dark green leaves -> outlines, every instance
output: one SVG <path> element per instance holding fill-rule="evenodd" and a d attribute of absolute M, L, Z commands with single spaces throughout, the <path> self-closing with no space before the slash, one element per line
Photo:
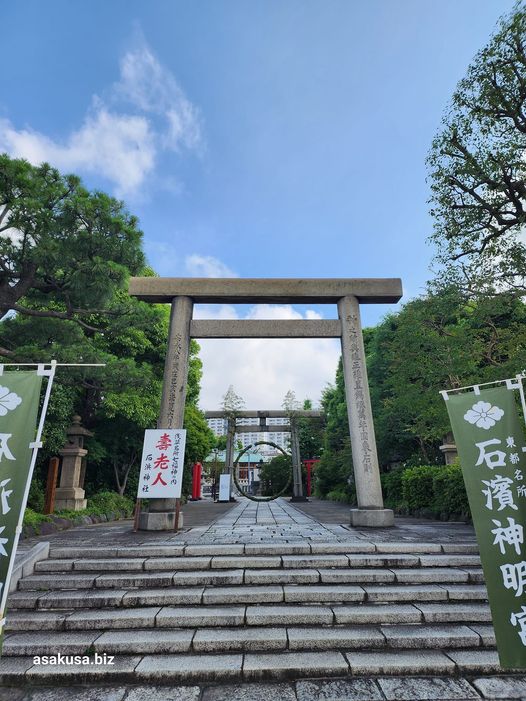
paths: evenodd
<path fill-rule="evenodd" d="M 489 43 L 473 60 L 464 79 L 459 83 L 443 120 L 442 129 L 435 138 L 428 158 L 429 178 L 431 189 L 431 213 L 435 221 L 432 239 L 437 247 L 437 258 L 449 280 L 474 293 L 508 289 L 526 290 L 526 248 L 522 239 L 526 216 L 526 12 L 524 2 L 519 2 L 512 13 L 501 20 L 498 30 Z"/>

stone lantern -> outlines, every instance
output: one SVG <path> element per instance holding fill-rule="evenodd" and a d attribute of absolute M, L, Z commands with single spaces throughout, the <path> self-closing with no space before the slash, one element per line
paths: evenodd
<path fill-rule="evenodd" d="M 84 438 L 94 435 L 80 425 L 81 417 L 75 414 L 71 427 L 67 431 L 67 439 L 63 448 L 59 451 L 62 461 L 60 484 L 56 490 L 55 499 L 55 510 L 81 510 L 86 508 L 87 502 L 85 498 L 83 460 L 88 451 L 84 447 Z"/>
<path fill-rule="evenodd" d="M 444 454 L 445 460 L 446 465 L 451 465 L 455 461 L 458 456 L 457 448 L 454 439 L 453 435 L 450 431 L 444 438 L 444 442 L 443 445 L 439 446 L 440 451 Z"/>

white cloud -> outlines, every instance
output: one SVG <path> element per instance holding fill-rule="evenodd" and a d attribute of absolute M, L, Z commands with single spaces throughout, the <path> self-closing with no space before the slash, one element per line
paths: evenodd
<path fill-rule="evenodd" d="M 200 149 L 202 142 L 199 112 L 185 96 L 173 75 L 159 62 L 142 38 L 133 50 L 126 52 L 122 59 L 120 80 L 105 92 L 104 98 L 92 96 L 91 103 L 81 126 L 59 141 L 29 127 L 17 129 L 8 119 L 0 119 L 0 152 L 6 152 L 15 157 L 22 157 L 36 164 L 46 161 L 63 171 L 75 171 L 101 176 L 113 184 L 119 196 L 136 194 L 154 170 L 161 152 L 167 150 L 180 152 L 182 146 L 192 150 Z"/>
<path fill-rule="evenodd" d="M 228 305 L 198 305 L 194 307 L 193 319 L 238 319 L 239 316 L 234 306 Z"/>
<path fill-rule="evenodd" d="M 186 257 L 185 262 L 185 266 L 188 274 L 194 277 L 227 278 L 238 277 L 227 265 L 215 257 L 194 254 Z"/>
<path fill-rule="evenodd" d="M 135 48 L 127 52 L 122 58 L 120 64 L 120 81 L 113 87 L 116 97 L 121 96 L 145 112 L 162 115 L 167 120 L 167 127 L 163 136 L 163 142 L 168 149 L 179 150 L 181 145 L 191 149 L 199 147 L 202 141 L 199 111 L 186 97 L 171 72 L 161 65 L 142 37 L 139 37 Z"/>
<path fill-rule="evenodd" d="M 119 195 L 135 191 L 154 166 L 155 160 L 154 138 L 147 120 L 141 116 L 120 115 L 109 112 L 105 107 L 100 106 L 88 115 L 80 129 L 72 133 L 64 143 L 55 142 L 39 132 L 28 129 L 16 130 L 8 120 L 0 120 L 0 151 L 4 151 L 15 157 L 24 158 L 36 164 L 46 161 L 63 171 L 79 171 L 96 174 L 104 177 L 116 184 Z"/>
<path fill-rule="evenodd" d="M 307 397 L 318 403 L 325 385 L 334 381 L 340 350 L 339 343 L 333 339 L 227 339 L 223 340 L 199 340 L 201 348 L 200 357 L 203 362 L 203 374 L 200 404 L 204 409 L 216 409 L 220 407 L 222 399 L 230 383 L 244 400 L 247 409 L 280 409 L 287 390 L 292 389 L 300 401 Z M 195 318 L 297 319 L 321 317 L 315 311 L 309 310 L 303 315 L 288 305 L 258 305 L 253 307 L 241 318 L 233 306 L 204 306 L 196 307 Z"/>

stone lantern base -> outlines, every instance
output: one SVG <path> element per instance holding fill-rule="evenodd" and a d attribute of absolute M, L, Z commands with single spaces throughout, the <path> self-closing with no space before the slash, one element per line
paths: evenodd
<path fill-rule="evenodd" d="M 86 508 L 87 504 L 87 500 L 84 498 L 85 494 L 85 490 L 79 487 L 57 487 L 55 495 L 55 510 L 71 510 L 78 511 Z"/>

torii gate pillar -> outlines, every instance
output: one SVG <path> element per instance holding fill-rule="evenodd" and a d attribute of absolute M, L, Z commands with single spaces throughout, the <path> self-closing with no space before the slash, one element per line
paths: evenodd
<path fill-rule="evenodd" d="M 157 428 L 176 429 L 183 429 L 186 395 L 190 345 L 190 327 L 193 311 L 193 300 L 186 296 L 179 296 L 172 299 L 167 352 L 165 362 L 160 414 Z M 150 499 L 149 511 L 140 513 L 139 522 L 139 530 L 174 530 L 175 524 L 176 499 Z"/>
<path fill-rule="evenodd" d="M 338 301 L 338 311 L 342 326 L 341 340 L 346 402 L 348 415 L 357 499 L 359 508 L 351 510 L 351 526 L 392 526 L 394 522 L 394 512 L 389 509 L 384 509 L 371 406 L 359 306 L 358 300 L 353 296 L 346 296 Z"/>

